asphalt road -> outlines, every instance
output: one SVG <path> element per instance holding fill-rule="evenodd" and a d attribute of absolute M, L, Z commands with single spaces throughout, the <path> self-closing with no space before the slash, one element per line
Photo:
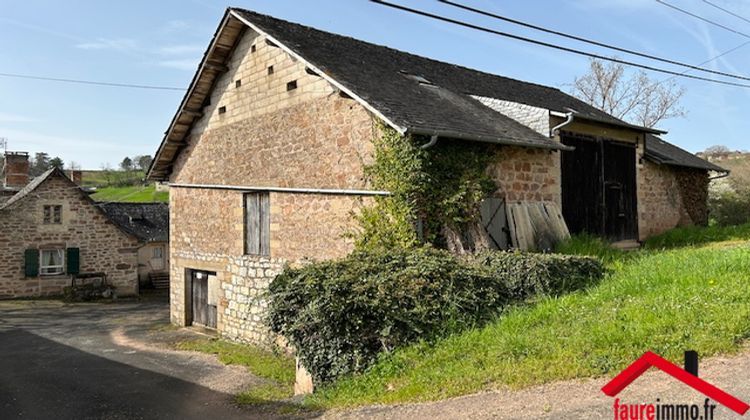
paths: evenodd
<path fill-rule="evenodd" d="M 132 340 L 139 345 L 129 345 L 131 337 L 144 338 L 157 325 L 167 323 L 168 305 L 162 302 L 64 305 L 50 301 L 0 302 L 0 419 L 241 419 L 268 417 L 267 413 L 242 408 L 234 405 L 231 393 L 260 381 L 241 368 L 223 366 L 211 357 L 189 352 L 181 352 L 145 347 L 142 341 Z"/>

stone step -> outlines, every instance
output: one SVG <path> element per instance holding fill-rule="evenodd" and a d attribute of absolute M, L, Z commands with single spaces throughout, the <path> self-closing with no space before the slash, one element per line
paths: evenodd
<path fill-rule="evenodd" d="M 640 249 L 641 243 L 635 240 L 623 240 L 625 241 L 620 241 L 612 243 L 611 244 L 612 247 L 623 251 L 632 251 Z"/>

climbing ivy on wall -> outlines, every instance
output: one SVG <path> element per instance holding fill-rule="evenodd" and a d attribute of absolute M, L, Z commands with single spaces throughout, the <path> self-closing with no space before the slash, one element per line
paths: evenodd
<path fill-rule="evenodd" d="M 493 158 L 493 151 L 486 145 L 441 138 L 436 145 L 426 149 L 420 147 L 428 142 L 429 138 L 403 136 L 391 128 L 380 124 L 378 128 L 379 135 L 374 141 L 374 162 L 365 168 L 365 173 L 373 188 L 391 192 L 390 196 L 377 197 L 373 206 L 365 208 L 358 216 L 361 231 L 357 239 L 357 247 L 361 249 L 386 248 L 410 248 L 425 242 L 443 248 L 447 246 L 449 235 L 459 236 L 479 220 L 479 208 L 481 201 L 495 190 L 496 186 L 487 174 L 486 168 Z"/>

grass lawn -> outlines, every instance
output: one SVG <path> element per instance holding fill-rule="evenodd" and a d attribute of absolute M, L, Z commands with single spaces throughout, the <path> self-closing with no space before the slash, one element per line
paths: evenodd
<path fill-rule="evenodd" d="M 150 202 L 169 202 L 169 197 L 168 192 L 157 192 L 153 184 L 148 186 L 108 187 L 98 189 L 96 193 L 91 196 L 95 201 L 106 202 L 129 202 L 133 203 Z"/>
<path fill-rule="evenodd" d="M 292 357 L 263 350 L 253 346 L 242 345 L 214 339 L 202 339 L 178 343 L 176 347 L 181 350 L 197 351 L 217 355 L 221 362 L 228 365 L 239 365 L 244 366 L 253 374 L 267 380 L 266 384 L 236 395 L 236 401 L 241 404 L 251 404 L 258 405 L 277 402 L 291 398 L 294 392 L 295 374 L 295 362 Z"/>
<path fill-rule="evenodd" d="M 626 255 L 616 252 L 606 255 L 611 272 L 603 282 L 587 290 L 556 298 L 545 298 L 530 304 L 510 309 L 490 325 L 446 338 L 432 345 L 420 344 L 397 350 L 363 374 L 344 379 L 335 384 L 321 388 L 304 402 L 311 407 L 330 408 L 382 403 L 434 400 L 500 387 L 518 388 L 559 380 L 587 377 L 612 376 L 649 349 L 671 360 L 679 362 L 685 350 L 696 349 L 702 357 L 735 351 L 750 334 L 750 244 L 735 242 L 669 250 L 647 250 Z M 749 238 L 748 232 L 732 234 L 715 230 L 691 231 L 653 242 L 647 248 L 670 248 L 679 238 L 684 243 L 703 243 L 706 236 L 720 240 Z"/>

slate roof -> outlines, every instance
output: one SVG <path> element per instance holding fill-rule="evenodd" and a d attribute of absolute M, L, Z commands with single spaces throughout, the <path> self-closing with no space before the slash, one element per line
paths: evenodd
<path fill-rule="evenodd" d="M 5 203 L 0 206 L 0 210 L 4 209 L 10 206 L 14 203 L 24 198 L 32 192 L 47 179 L 57 172 L 65 176 L 63 172 L 55 168 L 53 168 L 36 177 L 24 187 L 14 195 L 8 199 Z"/>
<path fill-rule="evenodd" d="M 167 203 L 105 203 L 98 205 L 112 222 L 123 230 L 133 235 L 142 241 L 147 242 L 167 242 L 169 239 L 169 208 Z"/>
<path fill-rule="evenodd" d="M 200 114 L 187 106 L 197 107 L 210 93 L 208 88 L 218 76 L 216 63 L 226 61 L 235 42 L 243 34 L 240 25 L 250 25 L 307 63 L 311 72 L 318 70 L 330 81 L 350 93 L 400 131 L 410 134 L 428 135 L 537 148 L 568 149 L 563 145 L 482 104 L 471 96 L 494 98 L 563 113 L 573 112 L 578 119 L 633 129 L 646 133 L 661 134 L 665 132 L 629 124 L 555 88 L 508 78 L 442 62 L 278 19 L 239 8 L 229 8 L 208 49 L 188 91 L 161 144 L 149 172 L 149 179 L 166 179 L 192 125 Z M 675 159 L 675 164 L 688 160 Z"/>
<path fill-rule="evenodd" d="M 672 144 L 667 142 L 656 136 L 652 135 L 647 135 L 645 156 L 646 158 L 661 164 L 720 172 L 729 172 L 729 171 L 697 156 Z"/>
<path fill-rule="evenodd" d="M 473 102 L 467 95 L 490 97 L 565 113 L 575 111 L 578 117 L 628 127 L 635 127 L 555 88 L 517 80 L 423 57 L 348 37 L 322 31 L 239 8 L 230 9 L 302 56 L 308 61 L 351 90 L 395 122 L 408 128 L 443 129 L 500 137 L 504 134 L 501 127 L 487 126 L 487 119 L 497 118 L 496 113 L 487 114 L 483 112 L 473 115 L 473 109 L 465 102 Z M 456 96 L 446 98 L 403 76 L 403 72 L 421 77 Z M 649 130 L 638 126 L 638 130 Z"/>

